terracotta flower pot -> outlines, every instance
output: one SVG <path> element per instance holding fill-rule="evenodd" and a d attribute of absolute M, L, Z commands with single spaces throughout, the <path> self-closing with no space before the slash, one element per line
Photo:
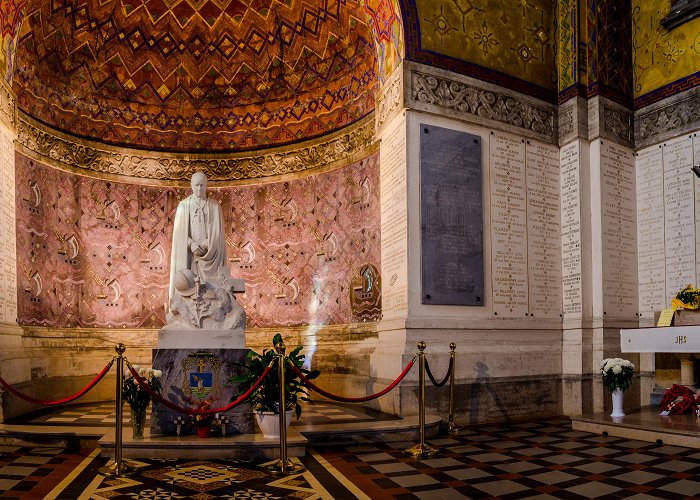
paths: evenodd
<path fill-rule="evenodd" d="M 206 425 L 195 425 L 197 436 L 201 438 L 206 438 L 210 437 L 211 433 L 211 428 L 210 424 L 207 423 Z"/>

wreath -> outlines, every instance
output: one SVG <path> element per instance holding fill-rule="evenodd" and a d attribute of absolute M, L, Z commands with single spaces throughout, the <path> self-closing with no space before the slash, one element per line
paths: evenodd
<path fill-rule="evenodd" d="M 680 385 L 674 384 L 671 388 L 667 390 L 662 399 L 660 406 L 665 415 L 679 415 L 687 413 L 696 406 L 695 393 L 687 387 Z"/>

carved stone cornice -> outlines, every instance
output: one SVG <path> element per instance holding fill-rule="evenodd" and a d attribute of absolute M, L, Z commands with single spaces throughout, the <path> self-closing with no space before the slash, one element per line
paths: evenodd
<path fill-rule="evenodd" d="M 403 106 L 404 71 L 402 63 L 392 74 L 389 79 L 382 88 L 377 102 L 375 114 L 376 118 L 376 130 L 378 134 L 383 127 Z"/>
<path fill-rule="evenodd" d="M 412 63 L 406 65 L 410 74 L 410 91 L 406 93 L 406 107 L 449 116 L 462 120 L 512 132 L 551 143 L 558 143 L 556 106 L 503 88 L 468 77 Z"/>
<path fill-rule="evenodd" d="M 635 114 L 635 142 L 638 149 L 700 129 L 700 88 L 696 87 L 638 110 Z"/>
<path fill-rule="evenodd" d="M 205 172 L 211 185 L 218 186 L 250 182 L 274 182 L 290 176 L 302 176 L 332 169 L 367 156 L 377 149 L 375 138 L 375 120 L 372 114 L 340 131 L 312 140 L 267 150 L 225 154 L 187 154 L 163 153 L 115 147 L 74 137 L 43 126 L 20 112 L 18 123 L 18 149 L 27 156 L 60 169 L 88 176 L 120 180 L 125 182 L 170 185 L 187 185 L 192 174 L 197 171 Z"/>
<path fill-rule="evenodd" d="M 8 83 L 0 79 L 0 121 L 10 128 L 14 130 L 16 125 L 16 101 L 15 96 Z"/>
<path fill-rule="evenodd" d="M 633 146 L 633 116 L 632 111 L 622 107 L 613 107 L 609 103 L 603 102 L 602 127 L 604 131 L 603 135 L 610 139 L 616 140 L 628 146 Z"/>

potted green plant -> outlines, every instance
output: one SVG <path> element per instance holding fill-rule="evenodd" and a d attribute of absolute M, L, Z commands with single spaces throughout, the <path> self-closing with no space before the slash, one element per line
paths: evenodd
<path fill-rule="evenodd" d="M 272 437 L 279 432 L 279 411 L 279 379 L 277 370 L 272 370 L 261 384 L 251 395 L 248 399 L 256 413 L 258 424 L 266 437 Z M 252 350 L 248 352 L 244 361 L 233 364 L 241 369 L 241 373 L 228 379 L 227 384 L 232 385 L 237 385 L 239 393 L 243 393 L 250 389 L 260 378 L 266 369 L 274 359 L 276 355 L 275 349 L 263 349 L 262 353 L 258 353 Z M 293 411 L 298 419 L 302 412 L 301 401 L 312 402 L 305 387 L 298 376 L 292 369 L 289 363 L 285 363 L 285 385 L 286 421 L 288 426 Z M 318 370 L 309 370 L 303 367 L 305 360 L 305 355 L 301 354 L 302 346 L 298 346 L 287 355 L 288 360 L 296 366 L 308 380 L 316 378 L 321 374 Z M 273 345 L 276 346 L 282 342 L 282 337 L 278 332 L 273 338 Z"/>

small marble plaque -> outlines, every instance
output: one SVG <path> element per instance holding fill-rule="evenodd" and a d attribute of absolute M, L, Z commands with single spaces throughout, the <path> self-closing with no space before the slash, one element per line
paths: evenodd
<path fill-rule="evenodd" d="M 421 124 L 420 129 L 422 278 L 422 304 L 470 305 L 484 305 L 483 236 L 482 167 L 481 138 L 475 135 L 439 127 Z"/>

